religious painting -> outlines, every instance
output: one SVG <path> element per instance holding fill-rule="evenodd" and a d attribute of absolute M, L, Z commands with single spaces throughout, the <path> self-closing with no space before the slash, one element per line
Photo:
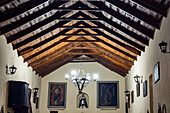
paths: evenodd
<path fill-rule="evenodd" d="M 50 82 L 49 84 L 49 88 L 48 103 L 48 107 L 51 108 L 66 108 L 66 89 L 67 85 L 68 84 L 64 83 Z"/>
<path fill-rule="evenodd" d="M 143 97 L 146 97 L 147 95 L 147 81 L 146 79 L 143 83 Z"/>
<path fill-rule="evenodd" d="M 154 67 L 154 83 L 157 83 L 160 79 L 160 63 L 158 61 Z"/>
<path fill-rule="evenodd" d="M 97 84 L 97 108 L 119 108 L 119 82 L 117 81 L 98 81 Z"/>

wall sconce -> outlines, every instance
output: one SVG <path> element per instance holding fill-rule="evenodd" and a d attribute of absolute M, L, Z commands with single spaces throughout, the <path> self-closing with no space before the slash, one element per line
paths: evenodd
<path fill-rule="evenodd" d="M 128 91 L 124 91 L 125 95 L 125 96 L 129 96 L 130 94 L 130 92 Z"/>
<path fill-rule="evenodd" d="M 159 44 L 160 48 L 162 53 L 170 53 L 170 52 L 167 52 L 167 43 L 163 41 L 160 43 Z"/>
<path fill-rule="evenodd" d="M 139 76 L 138 75 L 134 76 L 134 81 L 137 83 L 139 83 L 143 81 L 143 76 Z"/>
<path fill-rule="evenodd" d="M 14 65 L 10 67 L 6 66 L 6 74 L 11 75 L 15 74 L 15 73 L 17 69 Z"/>
<path fill-rule="evenodd" d="M 33 93 L 33 103 L 37 103 L 36 102 L 37 95 L 39 88 L 34 88 L 33 91 L 34 95 Z"/>

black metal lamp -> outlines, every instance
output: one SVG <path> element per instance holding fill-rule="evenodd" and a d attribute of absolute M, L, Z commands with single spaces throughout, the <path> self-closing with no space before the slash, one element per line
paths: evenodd
<path fill-rule="evenodd" d="M 36 103 L 36 99 L 39 88 L 34 88 L 33 92 L 34 91 L 33 99 L 33 103 Z"/>
<path fill-rule="evenodd" d="M 137 75 L 135 76 L 134 77 L 134 81 L 137 83 L 139 83 L 141 79 L 141 77 Z"/>
<path fill-rule="evenodd" d="M 130 92 L 128 91 L 124 91 L 125 95 L 125 96 L 129 96 L 130 94 Z"/>
<path fill-rule="evenodd" d="M 160 43 L 159 44 L 160 48 L 162 53 L 166 53 L 167 49 L 167 43 L 163 41 Z"/>
<path fill-rule="evenodd" d="M 10 67 L 9 68 L 10 74 L 13 74 L 11 75 L 15 74 L 15 73 L 17 69 L 14 65 Z"/>

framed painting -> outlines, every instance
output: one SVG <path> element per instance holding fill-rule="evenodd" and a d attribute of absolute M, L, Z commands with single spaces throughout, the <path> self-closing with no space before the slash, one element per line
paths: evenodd
<path fill-rule="evenodd" d="M 156 84 L 160 79 L 160 64 L 161 63 L 157 62 L 154 67 L 154 83 Z"/>
<path fill-rule="evenodd" d="M 49 82 L 49 86 L 48 97 L 48 107 L 51 108 L 66 108 L 66 96 L 67 84 L 65 83 L 51 82 Z"/>
<path fill-rule="evenodd" d="M 97 108 L 119 108 L 119 82 L 117 81 L 98 81 L 97 84 Z"/>
<path fill-rule="evenodd" d="M 147 95 L 147 81 L 146 79 L 143 83 L 143 97 L 146 97 Z"/>

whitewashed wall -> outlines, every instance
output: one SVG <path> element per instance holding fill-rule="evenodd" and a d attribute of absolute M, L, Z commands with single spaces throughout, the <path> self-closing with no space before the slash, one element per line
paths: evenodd
<path fill-rule="evenodd" d="M 149 90 L 149 76 L 154 74 L 154 66 L 159 60 L 160 64 L 160 79 L 155 85 L 153 82 L 153 90 L 154 96 L 153 94 L 154 108 L 154 113 L 157 113 L 158 111 L 158 103 L 162 104 L 160 105 L 166 104 L 167 108 L 167 113 L 170 113 L 170 67 L 170 53 L 166 54 L 161 53 L 159 46 L 159 43 L 163 41 L 161 40 L 168 42 L 169 44 L 168 48 L 170 48 L 170 12 L 168 16 L 168 17 L 163 19 L 161 28 L 160 30 L 156 30 L 154 40 L 151 39 L 150 42 L 149 47 L 146 47 L 145 52 L 142 53 L 137 59 L 137 61 L 135 61 L 134 65 L 126 78 L 126 86 L 127 90 L 131 91 L 134 90 L 135 97 L 134 102 L 135 103 L 131 104 L 131 108 L 129 109 L 129 113 L 146 113 L 147 109 L 150 109 L 150 104 L 149 91 L 148 91 L 148 95 L 147 97 L 143 97 L 143 88 L 141 83 L 141 95 L 140 97 L 136 97 L 136 84 L 133 79 L 133 77 L 137 74 L 144 77 L 145 78 L 143 79 L 148 81 L 148 88 Z"/>
<path fill-rule="evenodd" d="M 7 93 L 8 95 L 7 86 L 7 81 L 11 80 L 20 81 L 24 81 L 28 83 L 29 84 L 29 88 L 33 88 L 38 87 L 40 88 L 41 82 L 41 78 L 34 74 L 36 73 L 32 71 L 32 68 L 28 67 L 27 63 L 23 63 L 23 59 L 22 57 L 18 57 L 16 49 L 14 52 L 11 44 L 7 44 L 6 39 L 4 36 L 0 36 L 0 108 L 3 104 L 5 107 L 5 113 L 8 111 L 10 111 L 10 113 L 12 113 L 10 109 L 7 110 Z M 10 66 L 9 67 L 13 65 L 14 64 L 17 68 L 17 70 L 15 74 L 13 75 L 7 75 L 6 72 L 6 65 Z M 32 105 L 33 113 L 39 113 L 39 109 L 35 109 L 35 104 L 32 103 Z M 33 100 L 33 96 L 31 97 Z M 31 94 L 33 95 L 33 93 Z"/>
<path fill-rule="evenodd" d="M 85 109 L 76 108 L 76 96 L 78 95 L 78 91 L 77 87 L 73 86 L 75 85 L 69 81 L 66 81 L 65 78 L 65 74 L 71 72 L 71 70 L 78 69 L 79 65 L 79 63 L 70 63 L 63 66 L 54 72 L 53 72 L 42 79 L 41 84 L 41 89 L 40 108 L 40 113 L 50 113 L 50 110 L 57 110 L 60 112 L 58 113 L 125 113 L 125 99 L 124 95 L 125 85 L 125 78 L 109 70 L 101 65 L 97 63 L 83 63 L 84 70 L 90 73 L 91 74 L 98 73 L 99 75 L 99 81 L 119 81 L 119 89 L 120 99 L 119 97 L 120 104 L 120 108 L 116 110 L 105 110 L 97 109 L 97 84 L 93 82 L 87 85 L 83 90 L 83 92 L 87 93 L 89 96 L 89 108 Z M 66 109 L 60 110 L 54 108 L 50 108 L 50 109 L 47 107 L 48 97 L 48 86 L 49 82 L 67 82 L 67 94 Z"/>

